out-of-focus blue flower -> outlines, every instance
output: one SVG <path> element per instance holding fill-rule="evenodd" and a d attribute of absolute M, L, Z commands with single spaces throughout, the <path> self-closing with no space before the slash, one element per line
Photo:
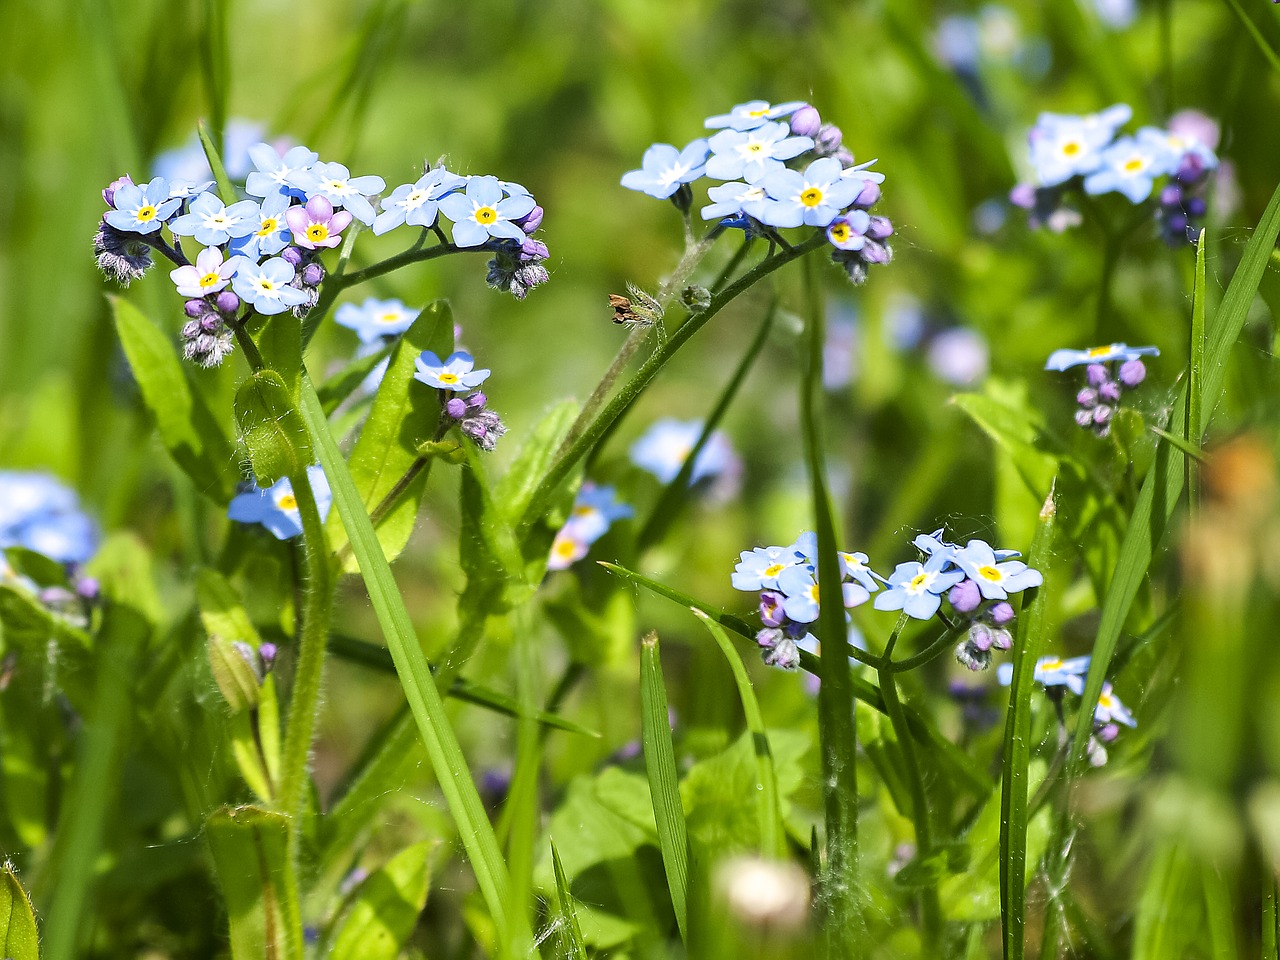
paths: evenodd
<path fill-rule="evenodd" d="M 341 206 L 358 220 L 367 225 L 373 222 L 375 215 L 374 209 L 367 197 L 377 194 L 385 188 L 383 177 L 372 175 L 352 177 L 348 168 L 340 163 L 318 162 L 308 168 L 290 173 L 287 180 L 288 184 L 304 191 L 308 200 L 318 196 L 323 197 L 335 206 Z"/>
<path fill-rule="evenodd" d="M 664 418 L 656 422 L 630 446 L 629 455 L 632 463 L 654 475 L 663 484 L 674 480 L 702 433 L 704 422 L 700 420 L 681 421 L 673 418 Z M 727 436 L 717 429 L 710 436 L 695 460 L 690 479 L 693 484 L 705 478 L 714 477 L 732 468 L 737 459 Z"/>
<path fill-rule="evenodd" d="M 107 224 L 120 231 L 147 234 L 158 231 L 162 225 L 180 207 L 181 199 L 170 198 L 168 181 L 158 176 L 145 185 L 123 184 L 115 189 L 112 201 L 115 209 L 107 212 L 104 218 Z"/>
<path fill-rule="evenodd" d="M 229 206 L 225 205 L 215 194 L 205 192 L 190 201 L 189 212 L 173 220 L 169 225 L 172 233 L 177 236 L 193 236 L 196 241 L 206 246 L 227 244 L 232 238 L 243 237 L 256 231 L 261 220 L 261 209 L 258 203 L 252 200 L 240 201 Z"/>
<path fill-rule="evenodd" d="M 212 172 L 198 134 L 193 134 L 183 146 L 160 153 L 153 162 L 153 175 L 172 181 L 200 182 L 212 178 Z M 243 179 L 251 168 L 250 145 L 262 138 L 265 129 L 262 124 L 240 118 L 233 118 L 226 124 L 220 156 L 228 175 L 233 180 Z"/>
<path fill-rule="evenodd" d="M 825 157 L 813 161 L 803 173 L 785 168 L 765 176 L 762 184 L 770 197 L 783 205 L 774 211 L 782 222 L 774 222 L 779 226 L 791 227 L 803 224 L 826 228 L 845 207 L 851 203 L 861 190 L 862 181 L 842 178 L 843 169 L 837 158 Z M 855 211 L 852 217 L 865 212 Z"/>
<path fill-rule="evenodd" d="M 797 553 L 794 547 L 770 546 L 754 548 L 751 552 L 744 551 L 740 553 L 740 559 L 731 578 L 731 584 L 736 589 L 748 592 L 778 589 L 778 578 L 787 569 L 803 562 L 802 556 Z"/>
<path fill-rule="evenodd" d="M 170 276 L 181 296 L 191 298 L 203 297 L 224 290 L 240 266 L 245 262 L 244 258 L 234 256 L 224 262 L 223 252 L 217 247 L 207 247 L 197 254 L 195 264 L 181 266 L 171 271 Z"/>
<path fill-rule="evenodd" d="M 718 115 L 705 119 L 706 129 L 719 129 L 727 127 L 737 131 L 745 131 L 755 129 L 770 121 L 789 116 L 797 110 L 806 105 L 802 100 L 773 105 L 761 99 L 735 105 L 728 114 Z"/>
<path fill-rule="evenodd" d="M 1031 158 L 1039 185 L 1045 187 L 1058 185 L 1076 176 L 1089 174 L 1101 164 L 1102 150 L 1113 138 L 1117 129 L 1131 118 L 1133 110 L 1126 104 L 1117 104 L 1098 113 L 1082 116 L 1042 113 L 1028 136 Z"/>
<path fill-rule="evenodd" d="M 246 523 L 258 523 L 265 527 L 279 540 L 290 539 L 302 532 L 302 524 L 296 498 L 290 481 L 286 476 L 267 489 L 258 488 L 235 496 L 229 505 L 228 515 L 231 520 Z M 330 486 L 321 466 L 307 466 L 307 474 L 321 519 L 326 519 L 332 501 Z"/>
<path fill-rule="evenodd" d="M 262 257 L 277 254 L 287 246 L 291 238 L 285 216 L 292 199 L 286 194 L 277 192 L 269 194 L 261 203 L 256 228 L 244 236 L 232 239 L 229 248 L 230 253 L 243 256 L 256 261 Z"/>
<path fill-rule="evenodd" d="M 1065 660 L 1051 655 L 1037 660 L 1034 672 L 1034 680 L 1046 687 L 1067 686 L 1078 694 L 1083 690 L 1082 678 L 1087 674 L 1091 657 L 1085 656 Z M 997 676 L 1000 683 L 1007 686 L 1012 682 L 1013 670 L 1012 664 L 1006 663 L 1000 665 L 997 670 Z"/>
<path fill-rule="evenodd" d="M 586 556 L 591 545 L 606 533 L 615 521 L 632 517 L 635 513 L 630 506 L 618 501 L 615 489 L 610 486 L 598 486 L 588 481 L 582 485 L 575 499 L 569 519 L 553 539 L 548 564 L 548 570 L 562 570 Z"/>
<path fill-rule="evenodd" d="M 828 320 L 823 348 L 823 387 L 830 392 L 843 389 L 852 383 L 856 374 L 860 345 L 860 330 L 856 314 L 847 302 L 836 301 L 828 306 Z"/>
<path fill-rule="evenodd" d="M 925 563 L 913 562 L 899 563 L 886 582 L 887 589 L 876 596 L 874 606 L 877 610 L 903 610 L 910 617 L 923 620 L 929 619 L 940 609 L 941 595 L 965 577 L 961 570 L 943 571 L 951 560 L 939 552 L 929 557 Z"/>
<path fill-rule="evenodd" d="M 41 473 L 17 471 L 0 471 L 0 548 L 19 547 L 34 551 L 62 563 L 81 563 L 87 561 L 98 548 L 98 531 L 93 521 L 81 511 L 76 494 L 53 477 Z"/>
<path fill-rule="evenodd" d="M 439 199 L 452 190 L 465 185 L 464 179 L 440 167 L 429 170 L 413 184 L 404 184 L 395 188 L 390 195 L 381 201 L 382 212 L 375 218 L 372 229 L 375 235 L 381 235 L 402 224 L 430 227 L 435 223 L 439 205 Z"/>
<path fill-rule="evenodd" d="M 670 144 L 662 143 L 653 144 L 646 150 L 642 159 L 642 168 L 624 174 L 620 182 L 623 187 L 645 193 L 658 199 L 666 199 L 675 194 L 682 184 L 689 183 L 703 176 L 708 153 L 708 142 L 701 138 L 693 141 L 681 150 Z"/>
<path fill-rule="evenodd" d="M 1131 25 L 1137 15 L 1137 5 L 1135 0 L 1093 0 L 1092 4 L 1100 22 L 1109 28 L 1115 30 L 1121 30 Z"/>
<path fill-rule="evenodd" d="M 1104 683 L 1096 709 L 1094 717 L 1095 723 L 1103 725 L 1114 723 L 1119 723 L 1136 729 L 1137 723 L 1133 715 L 1114 693 L 1110 682 Z M 1082 689 L 1077 692 L 1083 693 L 1083 679 L 1080 685 Z"/>
<path fill-rule="evenodd" d="M 487 379 L 492 372 L 488 369 L 475 370 L 473 357 L 469 354 L 461 351 L 455 352 L 444 362 L 433 352 L 428 350 L 422 352 L 415 362 L 416 370 L 414 378 L 430 386 L 443 390 L 460 391 L 477 387 Z"/>
<path fill-rule="evenodd" d="M 514 221 L 530 213 L 536 204 L 534 198 L 525 193 L 506 197 L 500 182 L 495 176 L 470 177 L 464 191 L 451 193 L 439 200 L 438 210 L 454 222 L 453 233 L 454 243 L 461 247 L 479 246 L 491 238 L 524 241 L 524 230 Z"/>
<path fill-rule="evenodd" d="M 376 343 L 383 337 L 400 335 L 411 326 L 416 316 L 404 303 L 396 299 L 382 300 L 371 297 L 359 305 L 344 303 L 337 310 L 334 317 L 336 323 L 354 330 L 363 344 Z"/>
<path fill-rule="evenodd" d="M 273 257 L 258 265 L 243 260 L 232 281 L 233 291 L 261 315 L 274 315 L 306 302 L 309 294 L 289 284 L 294 278 L 294 267 L 281 257 Z"/>
<path fill-rule="evenodd" d="M 1152 127 L 1144 127 L 1133 137 L 1121 137 L 1101 153 L 1097 168 L 1084 179 L 1084 191 L 1092 196 L 1118 191 L 1136 205 L 1150 196 L 1156 177 L 1172 173 L 1176 170 L 1180 156 L 1171 147 L 1167 133 Z"/>
<path fill-rule="evenodd" d="M 1091 348 L 1083 350 L 1061 349 L 1054 351 L 1049 357 L 1045 366 L 1046 370 L 1062 371 L 1080 365 L 1101 364 L 1113 361 L 1129 361 L 1145 355 L 1158 356 L 1160 351 L 1156 346 L 1130 347 L 1123 343 L 1114 343 L 1104 346 Z"/>
<path fill-rule="evenodd" d="M 707 139 L 707 144 L 712 153 L 706 164 L 706 175 L 715 179 L 757 181 L 769 174 L 784 169 L 784 161 L 796 157 L 813 147 L 813 138 L 792 136 L 788 124 L 779 122 L 766 124 L 749 130 L 724 130 Z M 825 158 L 832 160 L 839 170 L 840 164 L 833 158 Z"/>
<path fill-rule="evenodd" d="M 967 327 L 957 326 L 940 332 L 930 339 L 926 353 L 927 364 L 939 378 L 953 386 L 962 387 L 971 386 L 985 377 L 989 369 L 989 350 L 986 339 L 978 332 Z"/>
<path fill-rule="evenodd" d="M 966 546 L 954 555 L 953 562 L 960 567 L 977 586 L 985 599 L 1006 599 L 1010 593 L 1016 593 L 1042 584 L 1043 578 L 1039 571 L 1031 568 L 1021 561 L 1011 560 L 999 563 L 993 549 L 985 541 L 971 539 Z"/>
<path fill-rule="evenodd" d="M 318 154 L 303 146 L 294 146 L 282 155 L 273 145 L 264 142 L 260 142 L 248 148 L 248 156 L 256 169 L 247 176 L 246 191 L 249 195 L 265 199 L 274 195 L 290 196 L 297 188 L 292 185 L 292 179 L 306 171 L 319 160 Z"/>

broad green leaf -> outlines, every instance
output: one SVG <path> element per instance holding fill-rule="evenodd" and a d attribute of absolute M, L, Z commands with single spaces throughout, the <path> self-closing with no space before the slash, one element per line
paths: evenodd
<path fill-rule="evenodd" d="M 687 938 L 688 843 L 684 813 L 681 803 L 664 679 L 660 662 L 658 636 L 652 632 L 642 641 L 640 678 L 643 750 L 657 832 L 673 907 L 682 938 Z"/>
<path fill-rule="evenodd" d="M 993 377 L 985 384 L 982 392 L 961 393 L 952 397 L 951 402 L 967 414 L 1010 457 L 1012 464 L 1038 503 L 1043 500 L 1058 469 L 1058 458 L 1046 450 L 1041 424 L 1035 419 L 1034 406 L 1027 397 L 1025 384 L 1011 384 Z"/>
<path fill-rule="evenodd" d="M 258 331 L 255 339 L 265 366 L 278 374 L 283 382 L 291 399 L 296 400 L 300 379 L 302 359 L 301 323 L 290 311 L 266 317 L 264 326 Z"/>
<path fill-rule="evenodd" d="M 288 818 L 283 814 L 251 806 L 217 809 L 207 820 L 205 829 L 228 917 L 232 960 L 260 960 L 264 957 L 277 957 L 283 960 L 303 960 L 303 938 L 299 906 L 291 897 L 293 867 L 287 854 Z"/>
<path fill-rule="evenodd" d="M 117 332 L 144 401 L 154 419 L 162 442 L 175 461 L 191 478 L 197 490 L 220 503 L 225 503 L 231 496 L 237 481 L 235 452 L 223 429 L 200 395 L 192 389 L 170 338 L 129 302 L 118 297 L 111 297 Z"/>
<path fill-rule="evenodd" d="M 429 874 L 428 854 L 433 844 L 428 840 L 407 847 L 363 882 L 356 892 L 354 902 L 338 930 L 330 956 L 331 960 L 396 960 L 414 928 L 427 899 Z"/>
<path fill-rule="evenodd" d="M 426 349 L 447 358 L 453 346 L 453 316 L 447 303 L 439 300 L 426 307 L 396 343 L 371 408 L 348 461 L 350 472 L 367 513 L 371 515 L 393 490 L 398 494 L 395 503 L 374 524 L 386 557 L 391 561 L 401 553 L 412 532 L 432 461 L 419 463 L 418 446 L 434 437 L 440 415 L 440 403 L 437 392 L 414 379 L 416 358 Z M 337 514 L 330 516 L 327 533 L 333 549 L 341 549 L 348 539 Z M 397 488 L 412 468 L 417 471 L 406 487 Z M 352 557 L 345 566 L 349 573 L 359 569 Z"/>
<path fill-rule="evenodd" d="M 241 442 L 246 450 L 258 487 L 269 487 L 282 478 L 300 475 L 314 460 L 305 426 L 297 412 L 285 380 L 275 370 L 262 370 L 253 374 L 241 384 L 236 394 L 234 406 Z"/>
<path fill-rule="evenodd" d="M 39 960 L 39 937 L 35 918 L 30 901 L 13 870 L 12 865 L 6 862 L 0 869 L 0 953 L 10 960 Z"/>

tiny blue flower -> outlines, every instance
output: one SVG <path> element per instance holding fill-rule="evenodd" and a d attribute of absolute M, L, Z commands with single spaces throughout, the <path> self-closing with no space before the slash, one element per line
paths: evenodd
<path fill-rule="evenodd" d="M 435 388 L 453 391 L 459 391 L 476 387 L 485 381 L 492 372 L 488 369 L 475 370 L 473 357 L 469 354 L 461 351 L 455 352 L 446 361 L 442 361 L 434 352 L 428 350 L 422 352 L 415 362 L 416 368 L 415 379 Z"/>
<path fill-rule="evenodd" d="M 1061 349 L 1054 351 L 1049 357 L 1045 366 L 1046 370 L 1062 371 L 1079 365 L 1100 364 L 1115 361 L 1129 361 L 1145 355 L 1158 356 L 1160 352 L 1156 346 L 1130 347 L 1123 343 L 1114 343 L 1105 346 L 1091 348 L 1083 350 Z"/>
<path fill-rule="evenodd" d="M 710 129 L 730 128 L 737 131 L 744 131 L 754 129 L 774 120 L 791 115 L 806 104 L 802 101 L 786 102 L 775 106 L 765 101 L 755 100 L 734 106 L 728 114 L 718 115 L 705 119 L 705 128 Z"/>
<path fill-rule="evenodd" d="M 838 159 L 828 157 L 814 160 L 803 173 L 785 168 L 766 176 L 762 183 L 770 197 L 782 204 L 777 213 L 783 221 L 774 225 L 790 227 L 806 224 L 819 227 L 827 227 L 847 205 L 854 200 L 861 189 L 861 181 L 845 179 L 841 176 L 843 169 Z"/>
<path fill-rule="evenodd" d="M 375 215 L 374 209 L 367 197 L 377 194 L 385 188 L 385 181 L 381 177 L 372 175 L 352 177 L 348 168 L 340 163 L 317 162 L 307 169 L 291 172 L 286 180 L 289 185 L 303 190 L 308 200 L 320 195 L 336 206 L 342 206 L 358 220 L 367 225 L 373 222 Z"/>
<path fill-rule="evenodd" d="M 571 527 L 574 538 L 588 544 L 593 543 L 605 534 L 615 521 L 632 517 L 634 513 L 633 507 L 618 500 L 615 488 L 611 486 L 598 486 L 589 481 L 582 485 L 576 496 L 566 527 Z"/>
<path fill-rule="evenodd" d="M 755 182 L 770 174 L 784 169 L 784 161 L 796 157 L 814 146 L 812 138 L 791 136 L 787 123 L 770 123 L 746 131 L 724 130 L 710 137 L 706 142 L 713 154 L 706 162 L 706 176 L 722 180 L 744 179 L 748 182 Z M 840 167 L 839 161 L 829 157 L 836 166 L 838 178 Z"/>
<path fill-rule="evenodd" d="M 249 233 L 232 239 L 228 250 L 233 254 L 244 256 L 255 261 L 264 256 L 270 256 L 280 252 L 292 238 L 284 215 L 292 202 L 292 198 L 285 194 L 277 192 L 269 194 L 262 202 L 258 214 L 256 229 Z"/>
<path fill-rule="evenodd" d="M 255 232 L 258 228 L 262 214 L 259 204 L 252 200 L 240 201 L 229 206 L 225 205 L 215 194 L 205 192 L 191 200 L 188 213 L 173 220 L 169 227 L 174 236 L 194 236 L 196 241 L 206 246 L 214 246 L 228 243 L 233 238 L 242 237 Z"/>
<path fill-rule="evenodd" d="M 819 611 L 819 586 L 814 573 L 802 566 L 790 566 L 778 577 L 778 587 L 784 595 L 783 610 L 791 620 L 800 623 L 811 623 L 818 619 Z M 849 608 L 866 602 L 871 594 L 860 583 L 842 582 L 840 586 L 844 608 Z"/>
<path fill-rule="evenodd" d="M 669 483 L 674 480 L 702 433 L 704 422 L 700 420 L 681 421 L 673 418 L 664 418 L 655 422 L 629 449 L 629 457 L 633 464 L 651 473 L 662 483 Z M 705 478 L 715 477 L 734 468 L 737 458 L 727 437 L 721 430 L 713 432 L 697 457 L 690 478 L 691 485 Z"/>
<path fill-rule="evenodd" d="M 760 220 L 767 205 L 771 203 L 762 185 L 738 181 L 732 181 L 707 188 L 708 196 L 712 203 L 703 207 L 700 212 L 703 220 L 713 220 L 745 214 Z"/>
<path fill-rule="evenodd" d="M 375 235 L 381 235 L 396 227 L 406 223 L 426 228 L 435 223 L 440 199 L 452 190 L 465 184 L 462 178 L 440 167 L 429 170 L 414 183 L 401 185 L 395 188 L 390 195 L 381 201 L 382 212 L 375 218 L 372 229 Z"/>
<path fill-rule="evenodd" d="M 709 146 L 705 139 L 695 139 L 682 150 L 678 150 L 671 144 L 659 143 L 651 145 L 645 152 L 642 161 L 642 169 L 628 172 L 621 178 L 621 185 L 626 188 L 643 192 L 658 199 L 665 199 L 673 195 L 681 185 L 698 179 L 704 175 Z"/>
<path fill-rule="evenodd" d="M 98 531 L 93 521 L 80 510 L 77 494 L 52 477 L 44 474 L 19 471 L 0 471 L 0 549 L 16 546 L 35 551 L 61 563 L 81 563 L 88 560 L 97 549 Z"/>
<path fill-rule="evenodd" d="M 1133 715 L 1114 693 L 1110 682 L 1104 683 L 1095 712 L 1094 718 L 1096 723 L 1101 724 L 1119 723 L 1134 728 L 1138 725 Z M 1083 692 L 1083 682 L 1079 693 Z"/>
<path fill-rule="evenodd" d="M 852 251 L 861 250 L 867 243 L 866 232 L 870 224 L 870 216 L 865 210 L 855 209 L 833 219 L 826 228 L 827 240 L 838 249 Z"/>
<path fill-rule="evenodd" d="M 308 169 L 319 160 L 318 154 L 303 146 L 292 147 L 282 156 L 275 147 L 267 143 L 260 142 L 248 148 L 248 155 L 256 169 L 248 174 L 245 190 L 252 197 L 267 198 L 275 194 L 289 195 L 293 189 L 290 180 Z"/>
<path fill-rule="evenodd" d="M 143 234 L 157 232 L 162 225 L 180 206 L 182 200 L 169 197 L 169 184 L 165 179 L 157 177 L 144 186 L 127 183 L 116 189 L 112 202 L 115 208 L 105 214 L 106 223 L 118 230 Z"/>
<path fill-rule="evenodd" d="M 355 331 L 362 343 L 369 344 L 376 343 L 382 338 L 401 334 L 411 326 L 417 315 L 398 299 L 382 300 L 370 297 L 358 306 L 346 302 L 337 309 L 334 318 L 337 323 Z"/>
<path fill-rule="evenodd" d="M 232 281 L 233 291 L 244 301 L 252 306 L 261 315 L 274 315 L 306 302 L 308 295 L 300 289 L 289 285 L 294 278 L 294 267 L 281 257 L 274 257 L 256 265 L 243 260 Z"/>
<path fill-rule="evenodd" d="M 473 247 L 481 245 L 491 238 L 524 241 L 524 231 L 514 221 L 529 214 L 536 204 L 534 198 L 527 194 L 505 197 L 500 181 L 491 175 L 469 178 L 464 191 L 451 193 L 439 200 L 438 211 L 453 221 L 453 242 L 460 247 Z"/>
<path fill-rule="evenodd" d="M 1121 137 L 1101 153 L 1098 167 L 1084 179 L 1084 191 L 1091 195 L 1119 192 L 1136 204 L 1150 197 L 1156 177 L 1172 173 L 1176 170 L 1180 157 L 1171 147 L 1166 132 L 1150 127 L 1139 129 L 1136 137 Z"/>
<path fill-rule="evenodd" d="M 950 561 L 940 553 L 929 557 L 924 565 L 917 562 L 900 563 L 886 582 L 888 589 L 876 596 L 874 607 L 879 610 L 902 610 L 915 619 L 928 620 L 940 609 L 941 595 L 965 577 L 961 570 L 944 572 L 943 568 Z"/>
<path fill-rule="evenodd" d="M 1046 187 L 1060 185 L 1075 176 L 1091 173 L 1101 163 L 1101 151 L 1113 138 L 1117 129 L 1131 118 L 1133 112 L 1127 105 L 1118 104 L 1096 114 L 1079 116 L 1042 113 L 1028 136 L 1031 159 L 1039 185 Z"/>
<path fill-rule="evenodd" d="M 842 576 L 851 578 L 861 585 L 867 592 L 876 592 L 881 587 L 868 565 L 868 557 L 865 553 L 857 552 L 853 553 L 839 552 Z"/>
<path fill-rule="evenodd" d="M 209 191 L 213 189 L 216 181 L 210 180 L 195 180 L 191 181 L 170 179 L 169 184 L 169 198 L 188 199 Z"/>
<path fill-rule="evenodd" d="M 1040 572 L 1029 567 L 1024 562 L 1013 560 L 998 562 L 994 550 L 986 542 L 979 540 L 970 540 L 965 548 L 955 553 L 953 560 L 977 585 L 984 599 L 1006 599 L 1010 593 L 1016 593 L 1042 584 L 1043 578 Z"/>
<path fill-rule="evenodd" d="M 277 539 L 286 540 L 302 533 L 301 517 L 290 479 L 285 477 L 266 489 L 258 488 L 235 496 L 228 507 L 228 518 L 243 523 L 259 523 L 268 529 Z M 327 517 L 332 500 L 330 487 L 321 465 L 307 466 L 307 476 L 322 520 Z"/>
<path fill-rule="evenodd" d="M 1091 659 L 1088 655 L 1064 660 L 1054 656 L 1043 657 L 1037 660 L 1034 671 L 1034 680 L 1046 687 L 1065 686 L 1072 688 L 1077 695 L 1084 689 L 1079 680 L 1087 674 Z M 997 675 L 1000 684 L 1007 686 L 1012 683 L 1013 667 L 1009 662 L 998 666 Z M 1075 689 L 1076 684 L 1080 684 L 1080 689 Z"/>
<path fill-rule="evenodd" d="M 742 552 L 739 561 L 731 578 L 731 584 L 736 589 L 748 592 L 778 589 L 778 578 L 785 570 L 802 562 L 802 559 L 792 547 L 770 546 Z"/>

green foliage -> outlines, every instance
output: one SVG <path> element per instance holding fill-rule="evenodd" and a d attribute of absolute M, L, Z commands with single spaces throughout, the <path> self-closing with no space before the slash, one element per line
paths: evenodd
<path fill-rule="evenodd" d="M 0 870 L 0 949 L 10 960 L 39 960 L 39 937 L 35 918 L 28 895 L 21 885 L 11 865 L 6 862 Z"/>
<path fill-rule="evenodd" d="M 330 955 L 337 960 L 396 960 L 414 928 L 428 896 L 430 842 L 424 841 L 404 849 L 361 883 L 355 894 L 353 902 L 335 937 Z"/>

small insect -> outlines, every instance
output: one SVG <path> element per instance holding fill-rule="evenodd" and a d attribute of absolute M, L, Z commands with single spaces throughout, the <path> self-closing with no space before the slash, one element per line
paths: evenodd
<path fill-rule="evenodd" d="M 662 319 L 664 312 L 659 302 L 633 284 L 627 283 L 628 296 L 609 294 L 609 303 L 614 311 L 613 322 L 619 324 L 624 324 L 629 327 L 640 326 L 650 326 Z"/>

